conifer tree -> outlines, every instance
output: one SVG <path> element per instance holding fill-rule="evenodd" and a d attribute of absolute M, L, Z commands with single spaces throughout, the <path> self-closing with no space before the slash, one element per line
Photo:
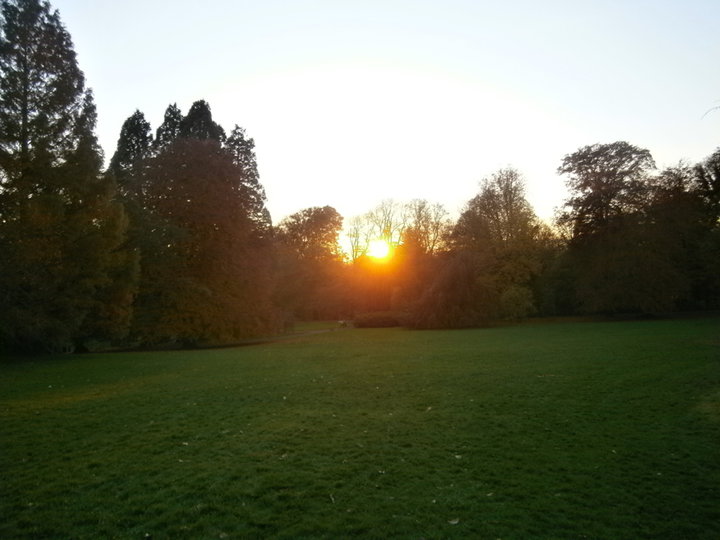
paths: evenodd
<path fill-rule="evenodd" d="M 247 202 L 249 215 L 262 231 L 267 232 L 271 227 L 271 218 L 266 206 L 266 196 L 265 191 L 260 181 L 255 152 L 255 143 L 253 138 L 248 138 L 244 129 L 236 125 L 225 142 L 225 148 L 231 153 L 234 162 L 239 172 L 240 184 L 239 188 L 244 192 L 244 198 Z"/>
<path fill-rule="evenodd" d="M 203 100 L 194 103 L 185 117 L 175 105 L 169 105 L 152 149 L 147 151 L 149 127 L 140 113 L 135 113 L 124 124 L 109 172 L 130 188 L 121 190 L 130 218 L 130 243 L 142 255 L 139 289 L 134 306 L 133 338 L 145 344 L 179 341 L 188 344 L 227 342 L 268 331 L 276 322 L 271 299 L 271 268 L 270 219 L 265 206 L 265 193 L 259 181 L 253 140 L 245 137 L 244 130 L 237 127 L 227 139 L 223 128 L 213 120 L 209 105 Z"/>
<path fill-rule="evenodd" d="M 144 114 L 137 109 L 123 124 L 117 144 L 117 149 L 110 162 L 107 172 L 111 173 L 123 192 L 132 189 L 128 184 L 136 168 L 151 153 L 153 139 L 149 122 L 145 118 Z"/>
<path fill-rule="evenodd" d="M 213 121 L 210 107 L 207 102 L 203 100 L 194 102 L 187 114 L 180 123 L 179 130 L 179 136 L 186 139 L 213 140 L 220 142 L 224 141 L 226 137 L 223 128 L 218 124 Z"/>
<path fill-rule="evenodd" d="M 100 176 L 102 157 L 94 132 L 96 116 L 92 93 L 85 89 L 84 77 L 77 64 L 72 42 L 56 11 L 51 11 L 49 3 L 38 0 L 4 0 L 0 5 L 2 16 L 0 31 L 0 212 L 0 301 L 0 347 L 31 350 L 66 351 L 87 340 L 120 337 L 127 329 L 133 290 L 135 259 L 124 249 L 126 220 L 122 206 L 114 200 L 114 184 Z"/>
<path fill-rule="evenodd" d="M 162 150 L 177 139 L 180 133 L 180 126 L 183 119 L 182 113 L 177 104 L 171 104 L 166 109 L 163 122 L 157 129 L 153 146 L 156 151 Z"/>

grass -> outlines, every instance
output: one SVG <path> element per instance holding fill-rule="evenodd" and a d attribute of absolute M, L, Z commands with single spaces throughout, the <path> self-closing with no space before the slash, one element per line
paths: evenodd
<path fill-rule="evenodd" d="M 231 349 L 184 352 L 123 353 L 0 363 L 0 537 L 5 538 L 415 538 L 720 538 L 720 319 L 698 320 L 534 325 L 463 331 L 347 330 L 302 336 L 289 341 Z"/>

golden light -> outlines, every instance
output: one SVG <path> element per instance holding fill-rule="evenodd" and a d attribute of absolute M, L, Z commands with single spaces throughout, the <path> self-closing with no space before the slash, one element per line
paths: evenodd
<path fill-rule="evenodd" d="M 379 259 L 383 259 L 389 256 L 391 250 L 390 246 L 388 242 L 382 239 L 377 239 L 370 242 L 367 251 L 367 255 L 374 258 Z"/>

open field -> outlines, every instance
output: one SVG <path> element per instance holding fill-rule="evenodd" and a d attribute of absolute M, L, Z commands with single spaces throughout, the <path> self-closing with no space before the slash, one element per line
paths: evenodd
<path fill-rule="evenodd" d="M 354 536 L 366 538 L 720 538 L 720 319 L 696 320 L 607 323 L 563 323 L 461 331 L 343 330 L 250 347 L 188 352 L 123 353 L 4 362 L 0 366 L 0 538 L 340 538 Z"/>

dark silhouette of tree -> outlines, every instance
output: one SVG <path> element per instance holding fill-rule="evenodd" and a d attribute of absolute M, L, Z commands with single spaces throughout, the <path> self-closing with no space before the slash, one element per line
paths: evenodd
<path fill-rule="evenodd" d="M 131 218 L 131 244 L 141 255 L 141 275 L 133 325 L 133 338 L 147 344 L 173 341 L 191 344 L 228 342 L 268 332 L 278 323 L 271 301 L 273 278 L 273 259 L 270 218 L 265 207 L 265 193 L 258 176 L 253 139 L 247 139 L 242 128 L 236 127 L 229 138 L 213 119 L 207 102 L 198 100 L 184 117 L 175 105 L 168 107 L 154 145 L 150 145 L 150 127 L 138 111 L 124 124 L 109 174 L 122 177 L 124 200 Z"/>
<path fill-rule="evenodd" d="M 572 235 L 567 254 L 569 266 L 572 270 L 574 290 L 578 307 L 582 312 L 601 313 L 655 313 L 674 309 L 691 288 L 684 258 L 689 255 L 685 248 L 685 241 L 692 237 L 696 222 L 695 197 L 688 192 L 687 172 L 679 169 L 666 171 L 655 178 L 650 175 L 654 162 L 649 152 L 624 142 L 589 146 L 565 157 L 559 172 L 570 175 L 570 195 L 560 220 L 571 227 Z"/>
<path fill-rule="evenodd" d="M 436 261 L 436 266 L 432 280 L 412 310 L 408 323 L 415 328 L 427 329 L 438 328 L 466 328 L 486 325 L 499 318 L 499 292 L 493 276 L 494 261 L 485 253 L 464 250 L 441 254 Z"/>
<path fill-rule="evenodd" d="M 548 233 L 535 215 L 525 196 L 524 179 L 515 169 L 502 169 L 482 181 L 479 194 L 469 201 L 450 235 L 448 252 L 437 259 L 434 264 L 437 270 L 413 309 L 412 324 L 418 327 L 461 327 L 482 325 L 496 319 L 513 319 L 526 316 L 536 311 L 535 281 L 542 270 L 544 263 L 543 255 L 546 248 Z"/>
<path fill-rule="evenodd" d="M 558 173 L 568 175 L 567 186 L 571 196 L 565 203 L 566 210 L 560 215 L 560 221 L 570 225 L 575 238 L 589 235 L 606 227 L 614 217 L 632 213 L 643 207 L 647 197 L 646 180 L 649 173 L 656 166 L 649 150 L 639 148 L 623 141 L 610 144 L 597 144 L 584 147 L 564 157 Z"/>
<path fill-rule="evenodd" d="M 450 226 L 447 210 L 440 204 L 432 204 L 426 200 L 416 199 L 407 204 L 405 208 L 405 213 L 407 217 L 407 224 L 402 233 L 402 244 L 407 245 L 411 244 L 424 253 L 432 254 L 441 248 L 445 239 L 449 233 Z"/>
<path fill-rule="evenodd" d="M 694 169 L 695 181 L 695 189 L 702 198 L 705 204 L 707 211 L 710 226 L 720 226 L 720 147 L 710 156 L 702 162 L 696 165 Z"/>
<path fill-rule="evenodd" d="M 339 233 L 342 228 L 343 218 L 333 207 L 326 206 L 308 208 L 295 213 L 282 220 L 275 229 L 275 236 L 278 248 L 278 282 L 276 296 L 278 302 L 287 313 L 291 313 L 293 317 L 314 319 L 325 318 L 337 318 L 347 313 L 348 297 L 342 253 L 339 243 Z"/>
<path fill-rule="evenodd" d="M 295 253 L 299 259 L 328 261 L 329 260 L 340 260 L 342 256 L 339 244 L 339 233 L 342 228 L 343 217 L 331 206 L 307 208 L 291 215 L 281 221 L 275 231 L 277 239 Z"/>
<path fill-rule="evenodd" d="M 272 259 L 269 246 L 246 211 L 247 203 L 239 186 L 240 170 L 235 164 L 231 153 L 223 148 L 218 141 L 180 138 L 149 161 L 142 171 L 147 189 L 143 195 L 144 206 L 156 219 L 166 222 L 163 257 L 143 258 L 143 279 L 138 303 L 139 317 L 143 325 L 137 329 L 145 342 L 174 340 L 189 344 L 199 344 L 232 341 L 270 331 L 277 322 L 270 300 Z"/>
<path fill-rule="evenodd" d="M 171 104 L 166 109 L 163 122 L 158 128 L 155 136 L 154 145 L 154 150 L 161 150 L 176 140 L 180 134 L 181 124 L 183 120 L 183 115 L 177 104 Z"/>
<path fill-rule="evenodd" d="M 179 127 L 179 138 L 206 140 L 208 139 L 223 142 L 226 137 L 225 133 L 222 127 L 213 121 L 211 112 L 208 103 L 202 99 L 193 103 L 186 116 L 182 118 Z"/>
<path fill-rule="evenodd" d="M 266 206 L 266 196 L 265 191 L 260 181 L 254 148 L 255 143 L 253 138 L 247 138 L 244 129 L 236 125 L 225 141 L 224 146 L 232 154 L 234 163 L 239 171 L 240 187 L 243 191 L 248 213 L 258 226 L 267 234 L 272 226 L 271 218 Z"/>
<path fill-rule="evenodd" d="M 136 168 L 151 154 L 153 139 L 150 125 L 141 111 L 137 110 L 123 123 L 117 145 L 116 150 L 109 164 L 108 170 L 123 191 L 134 188 L 127 183 L 136 173 Z"/>
<path fill-rule="evenodd" d="M 0 300 L 0 342 L 8 347 L 50 351 L 71 350 L 77 343 L 91 339 L 119 338 L 126 332 L 131 310 L 136 259 L 124 248 L 127 221 L 122 206 L 115 201 L 115 185 L 100 175 L 102 156 L 94 134 L 96 114 L 91 92 L 85 89 L 84 77 L 77 65 L 70 36 L 48 3 L 35 0 L 5 0 L 0 5 L 2 12 L 0 39 L 0 222 Z"/>
<path fill-rule="evenodd" d="M 0 98 L 2 102 L 0 109 L 0 167 L 3 173 L 4 190 L 12 190 L 26 178 L 31 186 L 39 188 L 29 177 L 64 160 L 75 141 L 70 137 L 75 122 L 83 107 L 84 77 L 77 64 L 70 35 L 62 25 L 57 11 L 51 11 L 49 3 L 36 0 L 4 0 L 2 4 L 2 33 L 0 39 Z"/>

